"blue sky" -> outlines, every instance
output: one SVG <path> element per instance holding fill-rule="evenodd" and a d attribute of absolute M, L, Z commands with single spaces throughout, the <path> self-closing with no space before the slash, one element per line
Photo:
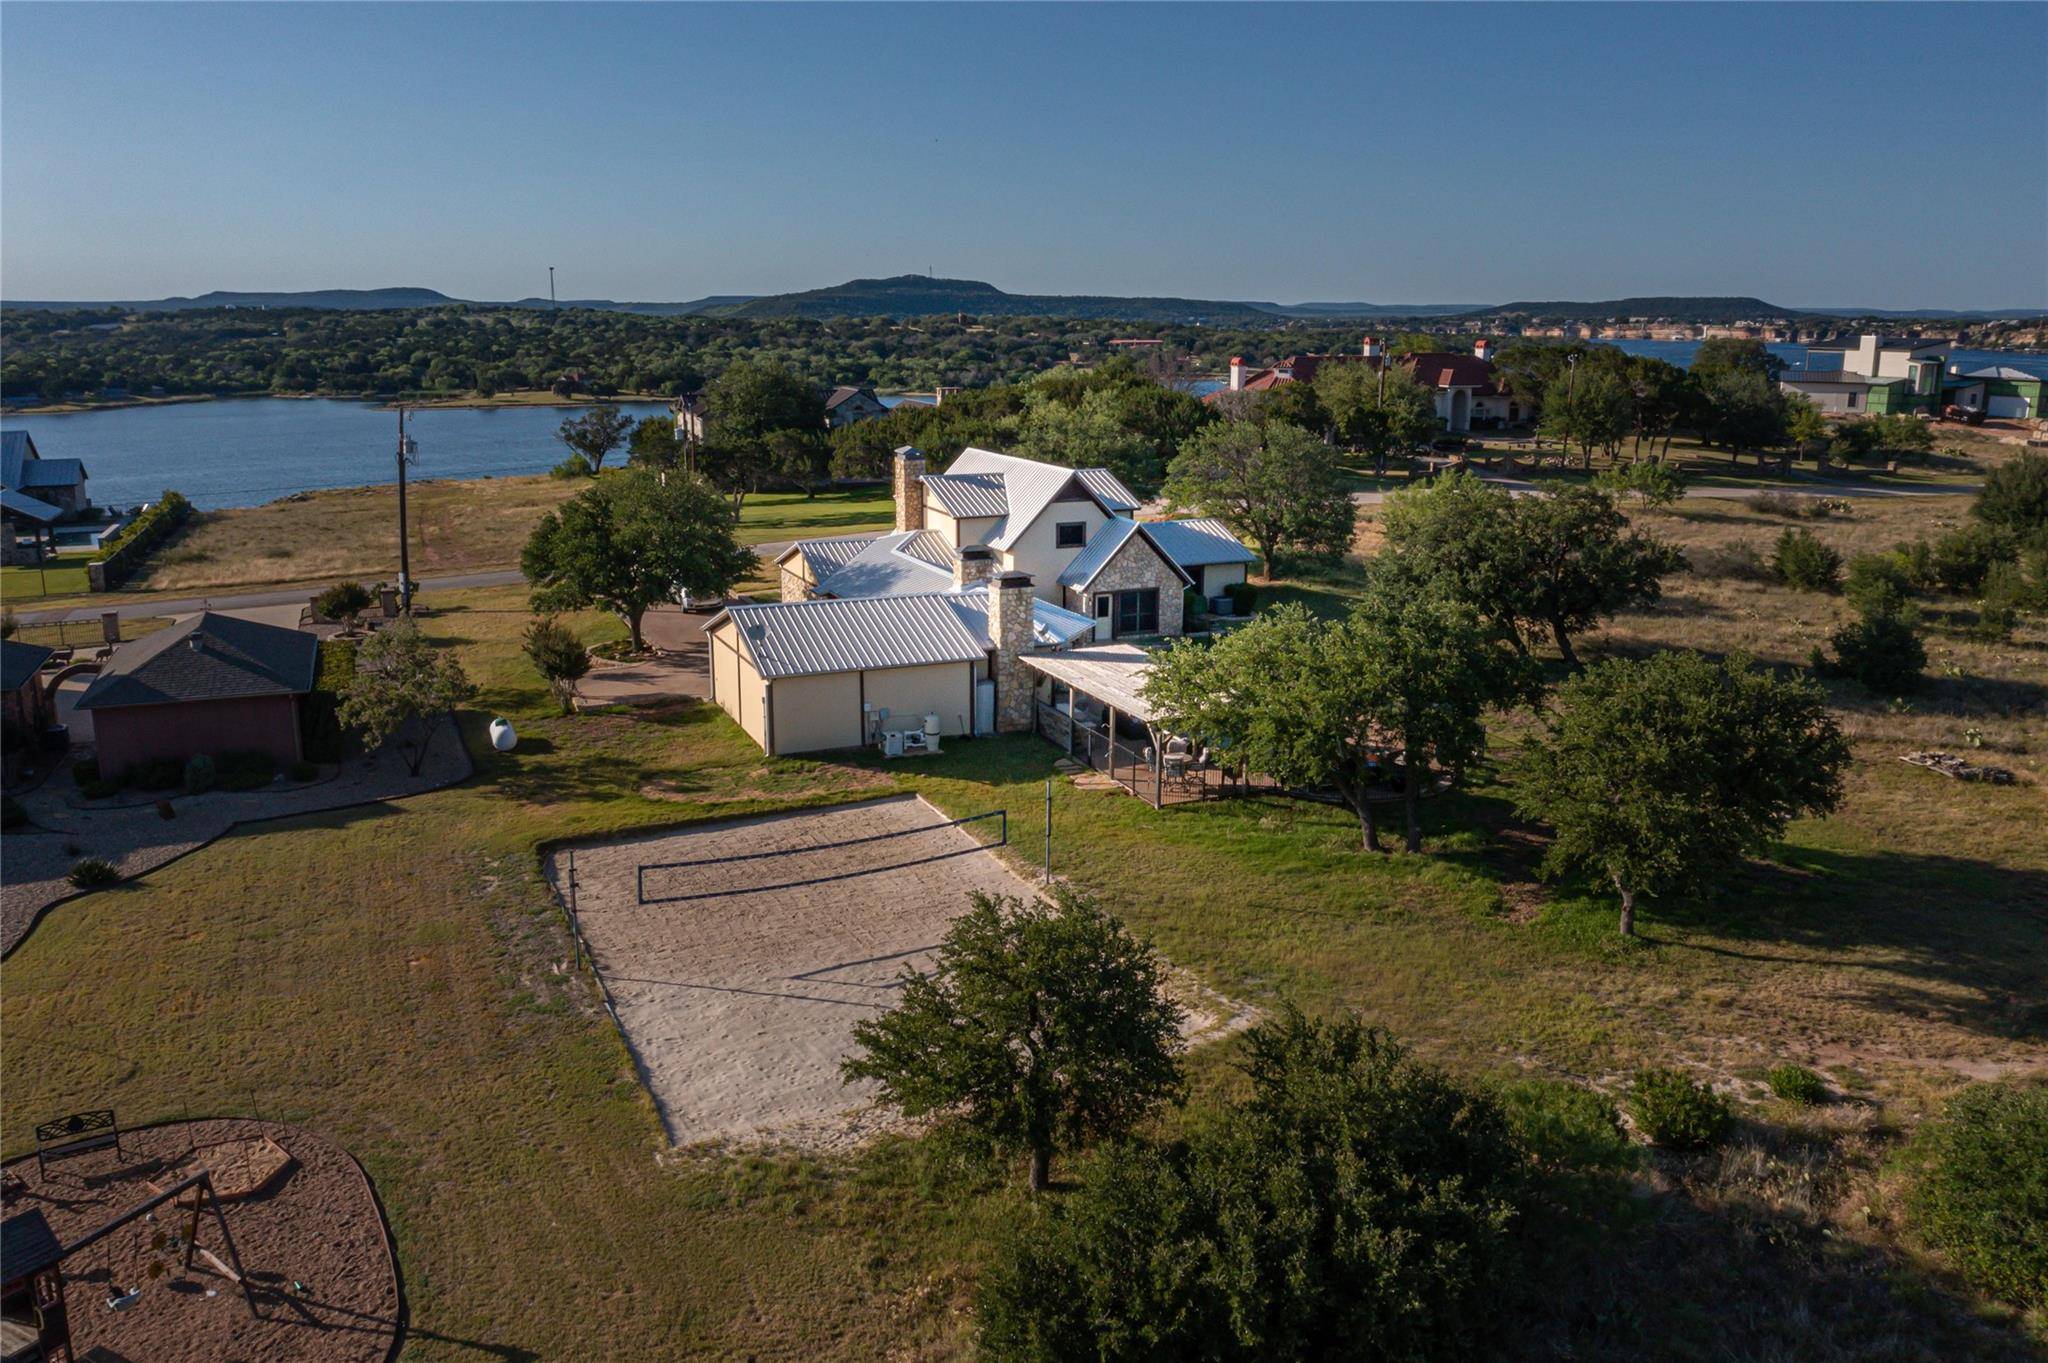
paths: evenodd
<path fill-rule="evenodd" d="M 745 6 L 6 5 L 0 17 L 0 288 L 8 298 L 145 297 L 212 290 L 422 285 L 477 299 L 544 293 L 551 263 L 564 296 L 675 300 L 716 292 L 770 292 L 926 269 L 1019 290 L 1398 303 L 1749 292 L 1788 305 L 1967 308 L 2048 305 L 2048 5 Z"/>

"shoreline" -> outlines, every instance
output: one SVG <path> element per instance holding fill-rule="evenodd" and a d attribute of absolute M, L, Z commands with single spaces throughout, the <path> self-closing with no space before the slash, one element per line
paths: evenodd
<path fill-rule="evenodd" d="M 410 410 L 453 409 L 502 409 L 536 407 L 578 408 L 619 403 L 669 403 L 674 399 L 658 394 L 621 394 L 606 398 L 588 397 L 563 398 L 546 390 L 522 390 L 512 393 L 483 397 L 473 396 L 436 397 L 402 401 L 381 396 L 314 393 L 185 394 L 160 397 L 132 397 L 103 401 L 85 400 L 0 407 L 0 416 L 72 415 L 92 412 L 201 403 L 266 400 L 355 402 L 381 410 L 394 410 L 401 405 Z"/>

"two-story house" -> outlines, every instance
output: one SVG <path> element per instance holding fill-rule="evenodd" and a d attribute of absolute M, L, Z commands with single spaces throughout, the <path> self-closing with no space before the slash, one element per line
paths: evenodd
<path fill-rule="evenodd" d="M 26 431 L 0 431 L 0 562 L 34 562 L 43 552 L 42 542 L 56 523 L 91 511 L 85 467 L 79 459 L 43 459 Z M 24 548 L 19 541 L 25 529 L 37 541 Z"/>
<path fill-rule="evenodd" d="M 1132 636 L 1180 635 L 1189 588 L 1212 597 L 1243 577 L 1256 557 L 1215 520 L 1136 521 L 1137 497 L 1107 469 L 1075 469 L 976 448 L 967 449 L 942 473 L 931 473 L 920 450 L 898 449 L 893 476 L 894 526 L 886 533 L 799 541 L 778 557 L 782 602 L 732 606 L 708 624 L 713 697 L 770 753 L 803 751 L 868 743 L 880 727 L 935 725 L 939 735 L 1009 731 L 1031 726 L 1033 676 L 1018 660 L 1023 653 Z"/>
<path fill-rule="evenodd" d="M 1797 394 L 1828 414 L 1852 416 L 1934 411 L 1940 402 L 1946 341 L 1862 334 L 1856 341 L 1809 345 L 1805 367 L 1780 371 L 1780 391 Z"/>

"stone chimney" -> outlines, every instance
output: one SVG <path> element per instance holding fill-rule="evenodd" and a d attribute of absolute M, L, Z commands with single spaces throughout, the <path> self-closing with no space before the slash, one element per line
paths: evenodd
<path fill-rule="evenodd" d="M 996 686 L 996 727 L 998 732 L 1021 732 L 1033 729 L 1036 675 L 1019 660 L 1034 644 L 1033 616 L 1035 597 L 1031 574 L 1012 570 L 1000 573 L 991 582 L 989 594 L 989 634 L 994 657 L 992 671 Z"/>
<path fill-rule="evenodd" d="M 1245 374 L 1245 362 L 1242 356 L 1232 356 L 1229 363 L 1229 391 L 1240 391 L 1244 388 Z"/>
<path fill-rule="evenodd" d="M 895 513 L 894 528 L 898 531 L 914 531 L 926 528 L 924 489 L 920 481 L 926 470 L 926 457 L 914 446 L 903 446 L 895 451 L 893 482 Z"/>
<path fill-rule="evenodd" d="M 961 547 L 957 552 L 954 568 L 954 581 L 956 590 L 963 590 L 986 582 L 994 575 L 996 567 L 994 550 L 985 545 L 975 544 Z"/>
<path fill-rule="evenodd" d="M 1489 338 L 1481 337 L 1474 343 L 1473 352 L 1475 358 L 1487 362 L 1491 362 L 1493 355 L 1493 343 Z"/>

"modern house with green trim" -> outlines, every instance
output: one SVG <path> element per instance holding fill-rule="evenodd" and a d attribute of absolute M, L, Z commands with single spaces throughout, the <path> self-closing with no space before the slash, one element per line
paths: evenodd
<path fill-rule="evenodd" d="M 1948 341 L 1885 337 L 1866 333 L 1853 342 L 1810 346 L 1806 368 L 1784 370 L 1779 377 L 1780 390 L 1799 394 L 1829 415 L 1854 416 L 1937 412 L 1942 401 L 1943 367 Z"/>
<path fill-rule="evenodd" d="M 2048 416 L 2048 407 L 2044 407 L 2044 390 L 2048 390 L 2048 379 L 2013 366 L 1995 365 L 1964 372 L 1952 365 L 1942 381 L 1944 403 L 1999 419 L 2027 419 Z"/>

